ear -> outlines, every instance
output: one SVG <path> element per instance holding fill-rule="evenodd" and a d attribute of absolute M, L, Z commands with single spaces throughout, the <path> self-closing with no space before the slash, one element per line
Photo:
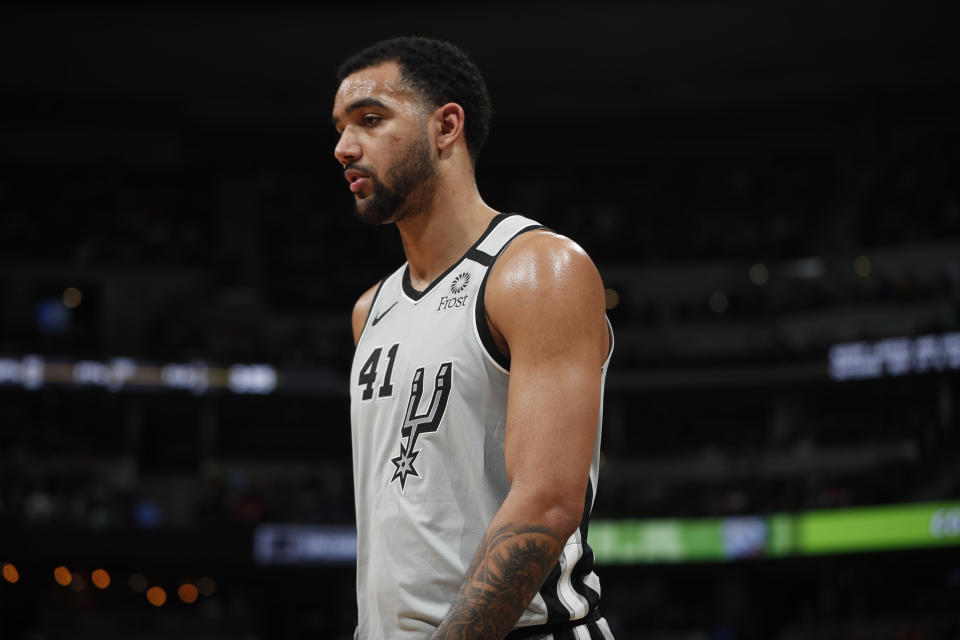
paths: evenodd
<path fill-rule="evenodd" d="M 463 138 L 464 132 L 465 114 L 463 109 L 458 103 L 447 103 L 437 109 L 435 113 L 438 123 L 437 139 L 436 140 L 437 147 L 441 154 L 452 149 L 456 142 Z"/>

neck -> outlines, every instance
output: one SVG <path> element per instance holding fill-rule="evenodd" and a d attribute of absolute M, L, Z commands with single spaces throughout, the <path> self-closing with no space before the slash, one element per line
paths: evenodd
<path fill-rule="evenodd" d="M 451 266 L 472 246 L 487 227 L 497 212 L 484 203 L 473 179 L 466 181 L 461 180 L 453 184 L 441 179 L 429 204 L 422 211 L 412 212 L 396 222 L 409 266 L 411 284 L 415 289 L 422 290 Z"/>

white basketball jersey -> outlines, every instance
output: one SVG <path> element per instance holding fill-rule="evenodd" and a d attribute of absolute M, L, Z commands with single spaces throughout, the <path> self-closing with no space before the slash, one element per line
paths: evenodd
<path fill-rule="evenodd" d="M 357 587 L 359 618 L 356 637 L 363 640 L 423 640 L 438 626 L 448 610 L 488 526 L 510 490 L 503 453 L 510 363 L 493 342 L 481 303 L 488 271 L 507 244 L 521 233 L 543 227 L 522 216 L 500 214 L 465 256 L 422 292 L 412 289 L 406 264 L 382 281 L 377 291 L 354 355 L 351 373 L 351 410 L 358 545 Z M 517 624 L 526 627 L 581 619 L 595 614 L 601 586 L 593 570 L 593 554 L 586 542 L 587 521 L 597 483 L 600 431 L 598 426 L 582 525 L 569 540 L 556 566 Z"/>

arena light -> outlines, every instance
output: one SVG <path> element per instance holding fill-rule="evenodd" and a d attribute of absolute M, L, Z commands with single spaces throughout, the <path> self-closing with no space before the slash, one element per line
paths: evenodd
<path fill-rule="evenodd" d="M 614 309 L 619 305 L 620 299 L 620 295 L 618 291 L 614 289 L 610 288 L 605 288 L 605 309 L 610 310 Z"/>
<path fill-rule="evenodd" d="M 751 281 L 756 285 L 761 286 L 767 283 L 769 279 L 769 271 L 765 264 L 761 263 L 756 263 L 750 267 L 748 274 Z"/>
<path fill-rule="evenodd" d="M 199 595 L 197 587 L 191 583 L 183 583 L 178 589 L 178 596 L 184 603 L 191 604 L 197 601 Z"/>
<path fill-rule="evenodd" d="M 830 510 L 811 512 L 798 520 L 796 529 L 797 551 L 806 555 L 827 553 L 858 552 L 960 544 L 960 503 L 923 503 L 885 507 Z"/>
<path fill-rule="evenodd" d="M 960 332 L 935 335 L 926 335 L 913 338 L 907 337 L 897 337 L 874 342 L 860 342 L 840 343 L 832 346 L 829 351 L 829 377 L 835 381 L 872 379 L 887 376 L 898 376 L 950 370 L 960 370 Z"/>
<path fill-rule="evenodd" d="M 203 394 L 210 388 L 210 368 L 203 363 L 193 363 L 189 364 L 166 364 L 161 367 L 161 378 L 164 386 L 173 389 L 184 390 L 196 394 Z"/>
<path fill-rule="evenodd" d="M 0 357 L 0 386 L 11 385 L 30 390 L 37 390 L 48 386 L 89 387 L 105 389 L 111 392 L 130 391 L 184 391 L 197 395 L 226 391 L 237 394 L 270 394 L 278 389 L 281 377 L 276 368 L 268 364 L 237 364 L 219 368 L 200 361 L 184 363 L 155 363 L 120 357 L 103 360 L 52 358 L 29 354 L 21 357 Z"/>
<path fill-rule="evenodd" d="M 2 567 L 2 577 L 8 582 L 12 584 L 17 583 L 20 579 L 20 575 L 15 565 L 11 563 L 4 563 Z"/>
<path fill-rule="evenodd" d="M 110 585 L 111 579 L 109 573 L 103 569 L 95 569 L 91 575 L 91 582 L 99 589 L 105 589 Z"/>
<path fill-rule="evenodd" d="M 77 307 L 82 303 L 83 297 L 82 291 L 74 287 L 67 287 L 62 294 L 62 302 L 65 307 L 72 309 Z"/>
<path fill-rule="evenodd" d="M 257 364 L 253 365 L 233 365 L 228 371 L 228 385 L 231 391 L 240 394 L 268 394 L 274 391 L 277 385 L 277 373 L 274 368 L 267 365 Z"/>
<path fill-rule="evenodd" d="M 844 509 L 820 510 L 791 514 L 705 519 L 641 520 L 600 520 L 590 523 L 589 540 L 599 564 L 625 564 L 727 561 L 748 558 L 821 555 L 826 554 L 885 551 L 943 546 L 960 546 L 960 502 L 931 502 Z"/>
<path fill-rule="evenodd" d="M 161 607 L 165 604 L 167 597 L 165 590 L 161 587 L 157 586 L 153 586 L 148 589 L 146 593 L 147 600 L 155 607 Z"/>
<path fill-rule="evenodd" d="M 310 565 L 341 564 L 355 562 L 357 554 L 357 539 L 355 527 L 347 527 L 291 524 L 287 525 L 261 524 L 255 529 L 253 555 L 256 562 L 261 565 Z"/>
<path fill-rule="evenodd" d="M 45 359 L 36 355 L 26 355 L 19 359 L 9 358 L 0 358 L 0 384 L 11 384 L 21 386 L 26 389 L 33 390 L 41 388 L 46 380 Z"/>
<path fill-rule="evenodd" d="M 73 366 L 72 375 L 72 381 L 76 384 L 82 386 L 88 385 L 102 387 L 114 392 L 118 391 L 132 379 L 137 374 L 137 365 L 129 358 L 117 358 L 107 362 L 84 360 L 76 362 Z"/>
<path fill-rule="evenodd" d="M 73 579 L 73 575 L 71 573 L 66 567 L 61 565 L 54 569 L 54 578 L 56 582 L 62 586 L 66 586 L 70 585 Z"/>

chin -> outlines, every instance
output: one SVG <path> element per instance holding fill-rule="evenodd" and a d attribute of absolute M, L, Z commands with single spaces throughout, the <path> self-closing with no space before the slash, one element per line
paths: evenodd
<path fill-rule="evenodd" d="M 355 214 L 363 223 L 374 226 L 395 222 L 398 217 L 395 211 L 385 211 L 377 207 L 375 203 L 366 202 L 369 198 L 365 199 L 359 200 L 355 203 Z"/>

